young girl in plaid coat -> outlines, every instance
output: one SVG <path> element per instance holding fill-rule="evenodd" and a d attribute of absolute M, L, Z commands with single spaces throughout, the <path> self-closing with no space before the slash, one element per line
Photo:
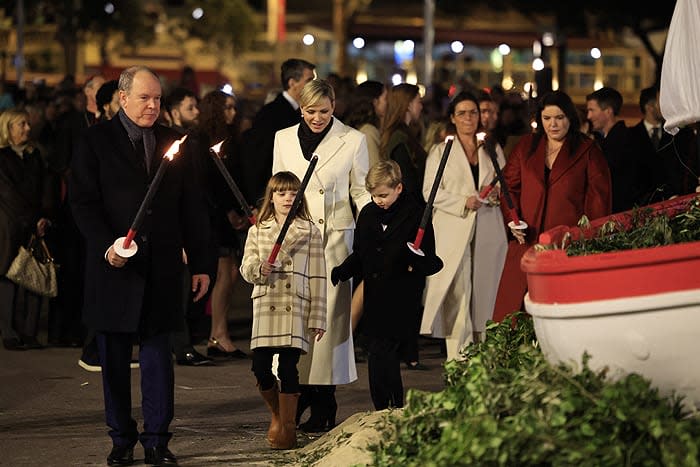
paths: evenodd
<path fill-rule="evenodd" d="M 253 354 L 253 370 L 261 394 L 273 417 L 268 432 L 268 441 L 274 449 L 290 449 L 296 446 L 296 426 L 295 419 L 299 394 L 299 378 L 297 367 L 300 355 L 308 351 L 311 339 L 321 339 L 326 329 L 326 278 L 324 250 L 320 231 L 312 222 L 304 199 L 290 225 L 279 252 L 275 266 L 268 263 L 267 259 L 290 210 L 301 183 L 292 172 L 277 172 L 268 182 L 257 224 L 250 227 L 240 270 L 243 278 L 254 286 L 251 297 L 253 301 L 253 317 L 251 347 Z M 272 369 L 272 359 L 278 353 L 279 391 Z"/>

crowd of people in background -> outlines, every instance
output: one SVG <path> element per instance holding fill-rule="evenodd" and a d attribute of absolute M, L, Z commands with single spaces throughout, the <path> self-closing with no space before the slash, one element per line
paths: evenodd
<path fill-rule="evenodd" d="M 377 409 L 404 404 L 398 364 L 420 371 L 419 335 L 443 339 L 447 359 L 460 358 L 463 346 L 482 339 L 488 319 L 501 320 L 521 307 L 527 281 L 519 268 L 520 258 L 543 231 L 560 224 L 574 225 L 583 214 L 592 219 L 697 191 L 699 168 L 696 130 L 689 127 L 674 136 L 664 132 L 657 87 L 644 88 L 639 95 L 640 121 L 630 128 L 620 116 L 623 100 L 620 92 L 607 86 L 590 93 L 578 108 L 564 91 L 555 91 L 531 100 L 498 87 L 478 90 L 466 85 L 449 95 L 407 83 L 394 85 L 372 80 L 356 84 L 335 74 L 319 77 L 314 64 L 294 57 L 281 64 L 280 91 L 261 103 L 216 88 L 202 95 L 193 69 L 187 67 L 180 82 L 166 83 L 145 68 L 113 80 L 101 75 L 90 76 L 79 87 L 68 78 L 51 90 L 31 82 L 14 94 L 0 81 L 0 330 L 5 350 L 36 350 L 48 345 L 82 347 L 79 363 L 86 370 L 107 372 L 105 383 L 127 390 L 119 378 L 134 342 L 113 339 L 105 330 L 99 299 L 84 290 L 87 276 L 90 287 L 109 278 L 99 261 L 123 268 L 121 258 L 100 250 L 84 233 L 94 219 L 88 210 L 101 188 L 93 185 L 90 157 L 104 148 L 85 146 L 85 134 L 114 138 L 109 129 L 123 128 L 139 150 L 148 152 L 173 135 L 188 135 L 183 151 L 188 165 L 177 174 L 192 179 L 176 190 L 196 189 L 208 221 L 207 251 L 183 252 L 181 260 L 185 273 L 176 314 L 166 324 L 149 322 L 148 348 L 167 346 L 178 365 L 205 366 L 224 360 L 251 360 L 260 391 L 273 416 L 268 438 L 274 447 L 293 447 L 290 424 L 311 431 L 326 431 L 335 425 L 335 386 L 356 380 L 356 346 L 367 353 L 372 401 Z M 229 315 L 233 288 L 240 277 L 255 284 L 252 309 L 262 307 L 260 283 L 276 273 L 257 264 L 248 235 L 268 234 L 276 212 L 286 206 L 273 195 L 297 190 L 312 154 L 319 154 L 318 166 L 307 190 L 305 211 L 296 229 L 312 232 L 319 270 L 329 278 L 321 294 L 327 315 L 313 317 L 316 339 L 297 338 L 293 352 L 269 351 L 287 345 L 254 329 L 250 356 L 231 339 Z M 394 225 L 416 227 L 410 213 L 423 212 L 449 135 L 455 138 L 433 205 L 427 248 L 437 259 L 428 266 L 410 263 L 408 272 L 391 269 L 376 258 L 393 258 L 403 265 L 403 255 L 386 248 L 383 235 Z M 22 289 L 5 277 L 10 262 L 32 234 L 45 238 L 60 268 L 57 297 L 48 300 Z M 219 172 L 209 148 L 222 142 L 218 154 L 255 214 L 261 209 L 267 216 L 253 224 Z M 137 119 L 129 78 L 159 103 L 145 131 Z M 526 230 L 510 226 L 493 165 L 498 163 Z M 157 459 L 176 462 L 162 433 L 145 441 Z M 203 273 L 202 254 L 212 258 L 211 287 L 192 290 L 192 285 Z M 402 294 L 395 278 L 414 283 L 416 292 L 392 303 L 385 294 Z M 128 444 L 135 444 L 132 426 L 116 412 L 110 426 L 128 431 Z M 48 310 L 48 342 L 38 341 L 41 309 Z M 270 372 L 273 353 L 279 353 L 279 391 Z M 129 460 L 130 451 L 121 450 L 110 456 L 115 465 Z M 395 321 L 403 322 L 391 335 L 380 334 Z M 478 195 L 489 184 L 497 186 L 485 200 Z M 492 157 L 478 132 L 484 132 L 496 155 Z M 193 348 L 206 340 L 206 356 Z M 120 359 L 109 359 L 110 349 L 120 352 Z M 269 185 L 271 175 L 288 174 Z M 158 384 L 169 385 L 167 370 Z M 195 329 L 203 318 L 208 330 Z M 363 220 L 354 236 L 357 216 Z M 307 407 L 311 416 L 301 422 Z"/>

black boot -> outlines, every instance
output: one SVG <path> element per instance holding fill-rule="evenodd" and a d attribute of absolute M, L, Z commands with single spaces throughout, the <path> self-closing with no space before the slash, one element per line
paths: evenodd
<path fill-rule="evenodd" d="M 308 421 L 299 425 L 299 429 L 305 432 L 310 433 L 327 432 L 335 426 L 335 421 L 337 409 L 337 403 L 335 399 L 335 385 L 318 385 L 314 386 L 313 399 L 311 402 L 311 415 Z"/>
<path fill-rule="evenodd" d="M 315 386 L 309 385 L 299 385 L 300 392 L 300 396 L 298 402 L 296 413 L 295 422 L 297 427 L 299 427 L 301 419 L 305 410 L 311 406 L 314 395 L 315 390 Z"/>
<path fill-rule="evenodd" d="M 327 395 L 326 399 L 327 403 L 327 418 L 326 422 L 328 431 L 334 428 L 336 424 L 337 402 L 335 396 L 336 386 L 334 385 L 332 386 L 327 386 Z"/>

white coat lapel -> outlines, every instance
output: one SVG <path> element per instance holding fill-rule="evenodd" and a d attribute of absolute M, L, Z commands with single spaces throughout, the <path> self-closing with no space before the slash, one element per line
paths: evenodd
<path fill-rule="evenodd" d="M 481 189 L 480 188 L 490 184 L 493 178 L 494 171 L 493 164 L 489 156 L 483 146 L 482 144 L 478 149 L 479 167 L 479 181 L 477 191 Z"/>
<path fill-rule="evenodd" d="M 345 143 L 341 137 L 346 133 L 345 126 L 338 120 L 334 118 L 332 126 L 328 134 L 324 138 L 317 148 L 315 152 L 319 155 L 319 159 L 316 170 L 320 170 L 325 165 L 337 154 Z"/>

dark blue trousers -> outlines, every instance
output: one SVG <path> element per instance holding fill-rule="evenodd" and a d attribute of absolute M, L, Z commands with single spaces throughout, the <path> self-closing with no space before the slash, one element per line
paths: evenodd
<path fill-rule="evenodd" d="M 384 339 L 367 335 L 365 345 L 367 352 L 368 374 L 371 397 L 376 410 L 382 410 L 390 407 L 399 408 L 404 407 L 404 399 L 402 379 L 400 369 L 400 340 Z"/>
<path fill-rule="evenodd" d="M 172 435 L 168 430 L 174 414 L 174 371 L 168 333 L 141 339 L 139 343 L 139 363 L 141 375 L 141 388 L 143 421 L 143 431 L 139 434 L 137 424 L 132 415 L 131 386 L 131 375 L 130 364 L 134 335 L 127 333 L 110 333 L 98 332 L 96 336 L 102 370 L 106 422 L 110 429 L 109 434 L 113 441 L 114 446 L 134 446 L 138 440 L 146 448 L 166 446 Z"/>

